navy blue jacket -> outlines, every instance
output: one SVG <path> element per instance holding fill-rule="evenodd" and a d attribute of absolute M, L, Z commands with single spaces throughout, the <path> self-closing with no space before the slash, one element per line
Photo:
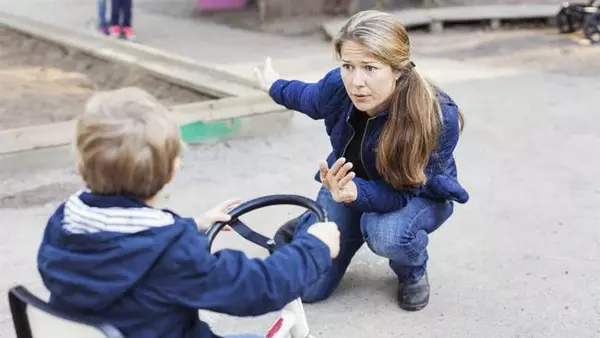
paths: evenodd
<path fill-rule="evenodd" d="M 303 234 L 264 260 L 248 258 L 244 253 L 234 250 L 221 250 L 213 254 L 208 251 L 207 237 L 198 230 L 193 219 L 181 217 L 167 210 L 153 209 L 134 197 L 101 196 L 85 192 L 70 197 L 49 219 L 38 254 L 38 268 L 44 282 L 51 294 L 50 304 L 69 313 L 97 318 L 115 325 L 129 338 L 149 338 L 158 337 L 181 338 L 216 337 L 207 325 L 198 319 L 198 308 L 236 316 L 255 316 L 278 310 L 297 297 L 331 265 L 329 248 L 313 235 Z"/>
<path fill-rule="evenodd" d="M 387 111 L 368 119 L 362 150 L 364 164 L 369 180 L 358 178 L 353 179 L 358 189 L 358 199 L 350 205 L 364 212 L 387 212 L 403 208 L 411 198 L 422 196 L 443 200 L 451 200 L 466 204 L 469 197 L 468 192 L 457 182 L 457 170 L 453 154 L 458 141 L 460 130 L 457 106 L 447 94 L 437 90 L 437 95 L 443 115 L 443 127 L 437 147 L 432 155 L 426 168 L 427 181 L 425 185 L 416 189 L 396 190 L 383 179 L 376 168 L 376 150 L 380 134 L 388 116 Z M 275 102 L 288 108 L 305 114 L 314 119 L 324 119 L 327 132 L 333 149 L 327 159 L 330 166 L 341 157 L 354 132 L 348 121 L 356 109 L 346 91 L 341 78 L 340 68 L 336 68 L 315 84 L 294 80 L 290 81 L 281 79 L 273 83 L 269 93 Z M 319 182 L 320 178 L 318 171 L 314 178 Z"/>

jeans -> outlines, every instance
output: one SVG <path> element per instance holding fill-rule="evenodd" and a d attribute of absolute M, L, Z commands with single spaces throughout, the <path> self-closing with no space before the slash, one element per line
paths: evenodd
<path fill-rule="evenodd" d="M 111 5 L 111 26 L 116 26 L 129 27 L 131 26 L 132 8 L 132 0 L 112 0 Z"/>
<path fill-rule="evenodd" d="M 316 201 L 326 210 L 329 219 L 337 224 L 341 234 L 340 251 L 338 257 L 334 259 L 332 267 L 303 294 L 302 299 L 308 303 L 324 300 L 331 295 L 340 282 L 355 254 L 365 242 L 375 254 L 388 258 L 390 267 L 401 281 L 409 283 L 420 280 L 426 271 L 428 256 L 426 248 L 428 244 L 428 235 L 442 225 L 453 213 L 453 201 L 438 201 L 420 197 L 412 199 L 404 208 L 386 213 L 363 213 L 341 203 L 335 202 L 327 189 L 322 186 Z M 307 212 L 300 216 L 297 232 L 306 231 L 317 220 L 312 213 Z"/>
<path fill-rule="evenodd" d="M 106 0 L 97 0 L 98 20 L 98 25 L 101 27 L 107 26 L 106 9 Z"/>

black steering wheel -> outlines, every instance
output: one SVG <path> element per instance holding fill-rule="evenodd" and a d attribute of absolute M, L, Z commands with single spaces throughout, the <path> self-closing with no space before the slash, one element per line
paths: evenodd
<path fill-rule="evenodd" d="M 254 231 L 238 219 L 243 215 L 255 210 L 270 206 L 281 205 L 293 205 L 306 208 L 316 216 L 318 222 L 327 222 L 326 211 L 313 200 L 299 195 L 268 195 L 251 200 L 243 203 L 230 211 L 231 220 L 227 222 L 217 222 L 206 231 L 208 238 L 208 246 L 209 252 L 217 234 L 227 225 L 246 239 L 266 249 L 271 253 L 285 243 L 277 243 L 272 239 L 266 237 Z"/>

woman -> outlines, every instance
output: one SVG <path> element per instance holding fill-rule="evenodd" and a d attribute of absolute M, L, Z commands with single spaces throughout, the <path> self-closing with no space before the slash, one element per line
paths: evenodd
<path fill-rule="evenodd" d="M 365 241 L 374 253 L 387 258 L 399 281 L 398 301 L 401 308 L 413 311 L 421 310 L 428 304 L 430 291 L 426 270 L 428 236 L 452 215 L 454 202 L 466 203 L 469 195 L 458 182 L 453 152 L 462 129 L 462 114 L 448 95 L 430 85 L 420 76 L 411 60 L 409 39 L 404 28 L 392 15 L 377 11 L 363 11 L 350 18 L 334 40 L 334 48 L 342 66 L 331 71 L 317 83 L 308 83 L 279 79 L 268 58 L 264 71 L 256 70 L 259 81 L 276 102 L 290 109 L 304 113 L 314 119 L 323 119 L 334 150 L 322 164 L 315 178 L 323 184 L 316 200 L 326 209 L 330 219 L 338 224 L 341 234 L 341 250 L 329 272 L 303 294 L 303 301 L 314 302 L 327 298 L 339 284 L 352 258 Z M 295 220 L 290 221 L 278 231 L 278 238 L 288 232 L 305 231 L 315 220 L 313 214 L 305 213 Z"/>

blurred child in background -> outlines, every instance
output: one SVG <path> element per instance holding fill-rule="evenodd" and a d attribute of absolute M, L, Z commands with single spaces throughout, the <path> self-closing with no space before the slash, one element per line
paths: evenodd
<path fill-rule="evenodd" d="M 133 0 L 112 0 L 111 3 L 112 8 L 111 8 L 110 31 L 110 36 L 118 38 L 123 38 L 130 41 L 135 41 L 135 35 L 132 28 L 132 12 Z"/>

